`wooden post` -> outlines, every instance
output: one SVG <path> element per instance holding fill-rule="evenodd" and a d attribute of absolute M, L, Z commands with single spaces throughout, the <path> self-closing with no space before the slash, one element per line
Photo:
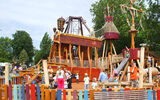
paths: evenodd
<path fill-rule="evenodd" d="M 108 42 L 107 42 L 106 53 L 105 53 L 105 57 L 107 57 L 107 53 L 108 53 L 108 46 L 109 46 Z M 107 40 L 106 40 L 107 41 Z"/>
<path fill-rule="evenodd" d="M 108 73 L 109 75 L 109 71 L 110 59 L 110 53 L 108 53 L 108 66 L 107 64 L 108 69 Z"/>
<path fill-rule="evenodd" d="M 111 58 L 112 56 L 112 41 L 110 39 L 110 46 Z"/>
<path fill-rule="evenodd" d="M 79 44 L 78 49 L 79 56 L 81 67 L 82 68 L 83 67 L 81 55 L 81 49 Z"/>
<path fill-rule="evenodd" d="M 152 83 L 152 69 L 153 68 L 149 67 L 149 83 Z"/>
<path fill-rule="evenodd" d="M 61 63 L 61 44 L 60 42 L 58 46 L 59 48 L 59 63 Z"/>
<path fill-rule="evenodd" d="M 154 67 L 154 58 L 152 58 L 152 67 Z"/>
<path fill-rule="evenodd" d="M 68 64 L 68 50 L 66 48 L 66 64 Z"/>
<path fill-rule="evenodd" d="M 128 78 L 128 82 L 130 82 L 130 73 L 127 74 Z M 128 72 L 130 72 L 130 66 L 128 66 Z"/>
<path fill-rule="evenodd" d="M 104 58 L 105 50 L 106 45 L 106 41 L 105 39 L 103 49 L 103 53 L 102 57 Z"/>
<path fill-rule="evenodd" d="M 44 72 L 45 84 L 47 86 L 49 86 L 49 80 L 48 71 L 47 64 L 47 60 L 43 60 L 43 68 Z"/>
<path fill-rule="evenodd" d="M 9 85 L 9 63 L 5 63 L 5 85 Z"/>
<path fill-rule="evenodd" d="M 91 66 L 92 68 L 91 64 L 90 53 L 90 47 L 87 48 L 88 59 L 90 71 L 90 75 L 89 76 L 91 80 Z"/>
<path fill-rule="evenodd" d="M 82 50 L 82 68 L 83 66 L 83 61 L 84 57 L 83 59 L 84 55 L 84 52 Z"/>
<path fill-rule="evenodd" d="M 142 88 L 143 88 L 143 74 L 144 62 L 144 58 L 145 48 L 143 47 L 141 47 L 141 51 L 140 55 L 141 53 L 140 60 L 140 64 L 139 69 L 140 67 L 139 80 L 139 84 L 140 82 L 139 87 Z M 138 61 L 138 60 L 137 59 L 137 61 Z"/>
<path fill-rule="evenodd" d="M 95 48 L 95 58 L 96 68 L 98 68 L 98 51 L 96 46 Z"/>
<path fill-rule="evenodd" d="M 114 44 L 112 43 L 113 50 L 115 55 L 117 55 L 117 54 Z"/>
<path fill-rule="evenodd" d="M 72 71 L 73 63 L 72 58 L 71 47 L 72 47 L 70 43 L 69 45 L 69 53 L 71 64 L 71 69 Z"/>

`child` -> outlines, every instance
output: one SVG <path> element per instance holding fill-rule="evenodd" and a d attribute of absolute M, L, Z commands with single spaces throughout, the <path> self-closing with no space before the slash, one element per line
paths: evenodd
<path fill-rule="evenodd" d="M 94 89 L 96 89 L 98 84 L 97 85 L 96 78 L 93 78 L 92 87 Z"/>
<path fill-rule="evenodd" d="M 118 82 L 118 74 L 116 72 L 114 75 L 114 82 Z M 118 86 L 114 86 L 114 88 L 118 88 Z"/>
<path fill-rule="evenodd" d="M 89 78 L 87 73 L 85 73 L 84 82 L 84 89 L 89 89 Z"/>
<path fill-rule="evenodd" d="M 67 81 L 64 81 L 64 89 L 68 89 L 68 85 Z"/>
<path fill-rule="evenodd" d="M 79 81 L 79 74 L 77 73 L 75 77 L 76 77 L 77 83 L 78 85 Z"/>

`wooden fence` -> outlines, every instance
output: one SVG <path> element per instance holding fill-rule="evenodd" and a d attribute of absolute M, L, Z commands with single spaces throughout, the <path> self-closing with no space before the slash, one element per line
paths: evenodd
<path fill-rule="evenodd" d="M 125 89 L 111 88 L 104 89 L 86 90 L 81 90 L 63 89 L 65 90 L 57 89 L 48 89 L 50 88 L 43 85 L 33 85 L 35 84 L 29 85 L 19 84 L 11 85 L 11 83 L 8 87 L 8 85 L 1 85 L 0 88 L 0 100 L 108 100 L 106 99 L 111 100 L 109 99 L 116 100 L 160 100 L 160 90 L 151 90 L 137 89 L 123 88 Z"/>

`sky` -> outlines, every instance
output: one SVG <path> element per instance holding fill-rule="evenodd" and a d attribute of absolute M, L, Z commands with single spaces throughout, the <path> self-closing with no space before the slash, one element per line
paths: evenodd
<path fill-rule="evenodd" d="M 47 32 L 48 32 L 51 38 L 52 38 L 54 34 L 52 30 L 54 28 L 52 27 L 57 27 L 57 19 L 60 17 L 64 17 L 66 20 L 68 16 L 82 16 L 86 21 L 87 26 L 88 26 L 91 30 L 93 26 L 92 19 L 93 17 L 90 12 L 91 4 L 95 3 L 98 0 L 0 0 L 0 36 L 12 38 L 12 34 L 13 34 L 18 30 L 23 30 L 29 33 L 33 41 L 33 44 L 36 49 L 39 49 L 40 42 L 42 39 L 46 31 Z"/>

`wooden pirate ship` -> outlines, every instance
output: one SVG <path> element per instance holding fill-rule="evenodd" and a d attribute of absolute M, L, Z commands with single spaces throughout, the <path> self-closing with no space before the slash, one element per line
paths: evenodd
<path fill-rule="evenodd" d="M 82 26 L 83 25 L 86 27 L 89 32 L 90 32 L 89 28 L 86 25 L 82 17 L 74 17 L 70 16 L 66 22 L 67 24 L 65 31 L 63 33 L 64 27 L 65 19 L 61 17 L 61 18 L 58 19 L 58 30 L 56 30 L 54 29 L 55 34 L 53 39 L 53 43 L 51 47 L 50 53 L 48 59 L 48 66 L 51 66 L 54 70 L 58 66 L 66 67 L 67 69 L 72 71 L 75 75 L 75 73 L 79 73 L 81 77 L 80 78 L 81 81 L 83 77 L 84 75 L 84 73 L 89 73 L 88 74 L 92 80 L 91 76 L 92 77 L 96 77 L 97 79 L 100 71 L 100 70 L 98 67 L 98 48 L 100 48 L 102 44 L 102 40 L 99 39 L 92 36 L 84 36 Z M 73 26 L 74 21 L 78 22 L 79 27 L 77 28 L 77 32 L 74 32 L 74 30 L 72 30 L 74 26 L 74 24 Z M 94 54 L 94 58 L 93 56 Z"/>

